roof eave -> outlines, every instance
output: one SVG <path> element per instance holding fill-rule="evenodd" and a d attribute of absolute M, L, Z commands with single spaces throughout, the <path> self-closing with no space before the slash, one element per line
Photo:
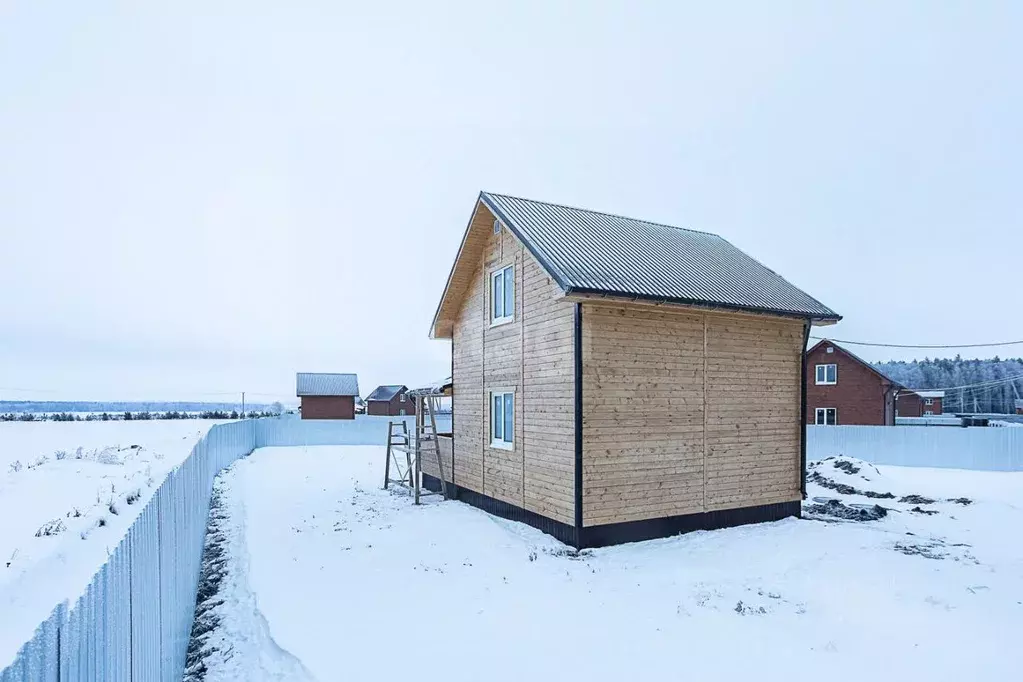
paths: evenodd
<path fill-rule="evenodd" d="M 833 324 L 843 319 L 838 315 L 815 315 L 811 313 L 750 306 L 735 305 L 680 298 L 671 298 L 626 292 L 617 292 L 586 288 L 574 287 L 565 287 L 565 297 L 576 296 L 580 297 L 605 299 L 613 301 L 630 302 L 636 302 L 640 301 L 657 305 L 675 305 L 706 310 L 713 310 L 731 312 L 740 312 L 805 320 L 809 321 L 813 324 Z"/>

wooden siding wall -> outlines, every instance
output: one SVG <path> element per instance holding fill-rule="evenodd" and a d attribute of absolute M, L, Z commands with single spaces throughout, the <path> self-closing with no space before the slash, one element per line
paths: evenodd
<path fill-rule="evenodd" d="M 590 526 L 800 499 L 799 397 L 803 323 L 773 318 L 673 310 L 662 308 L 585 303 L 583 307 L 583 525 Z"/>
<path fill-rule="evenodd" d="M 488 236 L 454 324 L 453 376 L 454 474 L 456 484 L 568 524 L 574 522 L 574 411 L 572 349 L 574 304 L 563 300 L 557 287 L 507 228 L 493 235 L 493 216 L 481 205 L 474 219 L 472 230 L 486 231 Z M 515 266 L 515 314 L 513 322 L 493 327 L 489 325 L 489 285 L 491 272 L 509 265 Z M 490 447 L 490 391 L 515 391 L 515 431 L 513 451 Z"/>

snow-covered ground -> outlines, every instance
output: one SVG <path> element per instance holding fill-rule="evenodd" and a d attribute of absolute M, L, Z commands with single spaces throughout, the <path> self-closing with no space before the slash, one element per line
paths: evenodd
<path fill-rule="evenodd" d="M 1023 629 L 1023 474 L 877 467 L 853 461 L 836 468 L 834 459 L 815 464 L 810 493 L 821 520 L 795 519 L 576 553 L 532 528 L 493 517 L 466 505 L 434 499 L 416 508 L 404 494 L 380 490 L 383 454 L 377 446 L 264 448 L 235 464 L 220 480 L 222 546 L 228 550 L 210 620 L 218 626 L 205 636 L 207 680 L 319 679 L 520 680 L 904 679 L 1016 679 L 1018 636 Z M 835 520 L 831 498 L 853 510 L 883 505 L 887 515 L 871 522 Z M 854 492 L 835 491 L 836 484 L 854 487 Z"/>
<path fill-rule="evenodd" d="M 196 441 L 217 421 L 174 420 L 170 421 L 0 422 L 0 649 L 0 670 L 6 665 L 38 626 L 61 601 L 77 599 L 167 474 L 189 454 Z"/>

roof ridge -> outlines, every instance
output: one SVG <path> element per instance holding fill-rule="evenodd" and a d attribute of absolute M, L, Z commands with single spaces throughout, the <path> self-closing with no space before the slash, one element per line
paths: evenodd
<path fill-rule="evenodd" d="M 490 196 L 501 197 L 538 204 L 542 204 L 555 207 L 626 220 L 643 223 L 650 225 L 711 236 L 720 239 L 725 239 L 715 233 L 667 224 L 643 219 L 635 218 L 623 215 L 552 202 L 544 201 L 506 194 L 502 194 L 493 192 L 483 191 L 482 193 Z"/>

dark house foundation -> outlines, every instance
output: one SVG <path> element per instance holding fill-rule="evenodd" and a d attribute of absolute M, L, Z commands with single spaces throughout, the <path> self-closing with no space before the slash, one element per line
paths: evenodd
<path fill-rule="evenodd" d="M 586 527 L 574 527 L 454 484 L 447 483 L 448 496 L 505 519 L 521 522 L 536 528 L 577 549 L 592 548 L 666 537 L 698 530 L 712 530 L 801 516 L 801 502 L 795 501 L 643 520 Z M 423 473 L 423 487 L 435 492 L 441 492 L 441 482 L 437 477 Z"/>

